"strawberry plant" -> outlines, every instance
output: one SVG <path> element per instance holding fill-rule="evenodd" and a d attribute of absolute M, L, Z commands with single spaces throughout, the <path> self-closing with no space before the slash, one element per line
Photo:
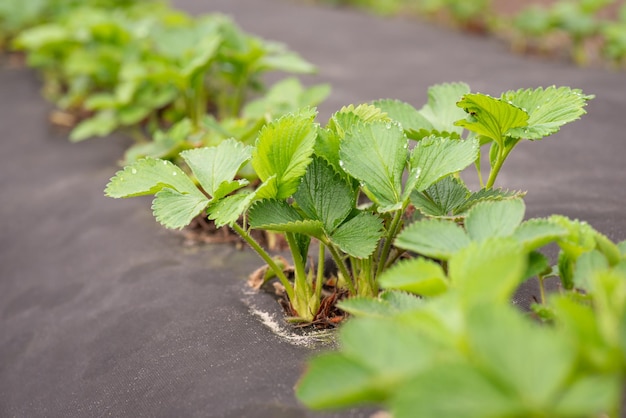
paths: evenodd
<path fill-rule="evenodd" d="M 189 175 L 166 160 L 147 158 L 137 161 L 116 174 L 106 188 L 106 195 L 120 198 L 154 193 L 153 213 L 158 221 L 168 228 L 182 228 L 203 211 L 218 227 L 229 226 L 245 240 L 266 262 L 285 288 L 296 320 L 311 321 L 318 315 L 326 251 L 338 266 L 337 283 L 350 294 L 375 296 L 379 290 L 379 278 L 406 250 L 392 244 L 402 230 L 410 206 L 417 208 L 424 216 L 462 218 L 479 202 L 512 199 L 520 194 L 491 188 L 504 160 L 522 137 L 537 139 L 557 131 L 559 127 L 581 115 L 587 96 L 566 87 L 506 92 L 501 99 L 470 93 L 466 84 L 457 83 L 435 86 L 429 90 L 429 102 L 419 110 L 406 103 L 392 100 L 381 100 L 368 104 L 344 107 L 333 115 L 324 128 L 314 122 L 315 112 L 309 109 L 286 115 L 269 123 L 261 129 L 253 147 L 230 139 L 213 147 L 186 150 L 180 154 L 189 169 Z M 253 228 L 283 233 L 291 251 L 295 272 L 293 285 L 272 258 L 251 236 Z M 478 160 L 480 143 L 498 147 L 492 162 L 492 172 L 484 189 L 472 194 L 456 176 L 459 172 Z M 248 161 L 260 183 L 253 191 L 238 174 Z M 305 267 L 312 240 L 319 242 L 318 266 Z M 526 105 L 529 111 L 516 106 L 515 101 Z"/>
<path fill-rule="evenodd" d="M 626 242 L 615 244 L 586 224 L 560 217 L 522 221 L 524 204 L 519 200 L 478 203 L 467 215 L 464 228 L 450 221 L 425 221 L 412 225 L 398 237 L 397 245 L 446 261 L 443 265 L 428 258 L 415 258 L 390 269 L 379 280 L 387 290 L 376 298 L 360 297 L 341 302 L 341 307 L 356 316 L 343 326 L 339 335 L 340 351 L 315 357 L 297 387 L 297 395 L 308 406 L 317 409 L 345 407 L 365 403 L 375 403 L 391 411 L 394 417 L 620 417 L 626 366 L 626 334 L 622 323 L 626 313 Z M 534 249 L 555 241 L 572 257 L 575 287 L 567 286 L 569 272 L 555 266 L 566 290 L 544 299 L 541 309 L 548 322 L 543 324 L 511 306 L 510 299 L 517 286 L 528 277 L 543 274 L 549 266 L 545 258 L 534 256 Z"/>
<path fill-rule="evenodd" d="M 183 118 L 190 120 L 195 131 L 200 131 L 203 119 L 208 111 L 220 119 L 239 117 L 251 91 L 262 90 L 261 76 L 270 71 L 309 73 L 315 68 L 279 43 L 268 42 L 243 32 L 230 19 L 217 15 L 193 18 L 172 9 L 139 4 L 135 7 L 105 10 L 100 8 L 82 7 L 70 12 L 57 21 L 34 27 L 20 34 L 14 45 L 28 52 L 29 63 L 43 71 L 47 96 L 60 106 L 86 117 L 71 133 L 71 140 L 78 141 L 94 136 L 103 136 L 122 128 L 140 140 L 151 135 L 152 131 L 169 125 Z"/>

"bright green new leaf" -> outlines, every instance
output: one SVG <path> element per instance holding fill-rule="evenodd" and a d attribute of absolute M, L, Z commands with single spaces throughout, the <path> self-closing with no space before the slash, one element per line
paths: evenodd
<path fill-rule="evenodd" d="M 341 222 L 345 220 L 355 206 L 356 197 L 351 185 L 344 180 L 326 161 L 319 157 L 314 157 L 294 196 L 295 202 L 308 218 L 322 222 L 327 234 L 331 234 Z"/>
<path fill-rule="evenodd" d="M 527 266 L 527 253 L 522 249 L 521 245 L 511 238 L 493 238 L 478 242 L 473 242 L 449 259 L 449 275 L 453 287 L 459 289 L 463 299 L 468 303 L 477 304 L 495 302 L 506 303 L 519 284 L 523 281 Z"/>
<path fill-rule="evenodd" d="M 563 416 L 601 416 L 619 403 L 623 385 L 616 373 L 615 375 L 592 375 L 580 378 L 568 385 L 564 393 L 557 402 L 555 409 L 555 413 Z"/>
<path fill-rule="evenodd" d="M 468 332 L 472 354 L 480 364 L 496 376 L 512 390 L 527 409 L 530 415 L 530 411 L 547 411 L 568 380 L 577 353 L 571 348 L 569 340 L 554 330 L 533 322 L 509 305 L 501 305 L 483 305 L 473 310 L 468 316 Z M 503 342 L 506 342 L 506 349 L 503 349 Z"/>
<path fill-rule="evenodd" d="M 402 175 L 406 166 L 408 141 L 401 127 L 396 123 L 376 121 L 368 123 L 357 123 L 346 135 L 340 146 L 340 165 L 349 174 L 361 182 L 364 191 L 370 199 L 379 205 L 381 212 L 399 209 L 402 204 Z"/>
<path fill-rule="evenodd" d="M 423 139 L 415 146 L 411 153 L 410 164 L 411 168 L 418 170 L 419 174 L 414 188 L 419 191 L 424 190 L 443 177 L 462 170 L 474 162 L 478 155 L 479 148 L 477 139 L 467 140 L 456 140 L 448 138 L 440 138 L 431 136 Z"/>
<path fill-rule="evenodd" d="M 391 411 L 394 418 L 496 418 L 520 416 L 517 402 L 500 386 L 477 368 L 467 363 L 451 363 L 439 362 L 407 383 L 400 386 L 390 401 Z"/>
<path fill-rule="evenodd" d="M 84 120 L 74 127 L 69 138 L 72 142 L 78 142 L 89 138 L 98 136 L 99 137 L 111 134 L 118 126 L 118 122 L 114 113 L 110 111 L 106 110 L 97 113 L 93 116 Z"/>
<path fill-rule="evenodd" d="M 456 105 L 464 110 L 470 115 L 465 119 L 458 120 L 455 124 L 478 134 L 488 137 L 503 147 L 504 137 L 508 135 L 510 130 L 517 128 L 523 128 L 528 126 L 528 113 L 512 104 L 505 101 L 482 94 L 477 93 L 475 94 L 467 94 Z"/>
<path fill-rule="evenodd" d="M 412 131 L 429 130 L 429 131 L 434 129 L 430 122 L 410 104 L 398 100 L 388 99 L 383 99 L 372 102 L 372 104 L 383 111 L 392 119 L 400 123 L 407 134 Z"/>
<path fill-rule="evenodd" d="M 426 256 L 443 260 L 447 260 L 455 253 L 469 244 L 470 240 L 464 230 L 453 221 L 435 219 L 416 222 L 405 228 L 397 237 L 395 241 L 395 246 L 407 250 Z"/>
<path fill-rule="evenodd" d="M 248 208 L 251 203 L 256 197 L 254 192 L 242 191 L 243 192 L 228 196 L 216 202 L 210 203 L 207 209 L 208 218 L 214 221 L 215 225 L 219 228 L 226 225 L 233 225 Z"/>
<path fill-rule="evenodd" d="M 469 210 L 465 219 L 465 226 L 468 234 L 472 240 L 481 241 L 493 237 L 501 237 L 510 236 L 523 220 L 525 209 L 525 205 L 522 199 L 514 199 L 512 200 L 507 200 L 477 203 L 473 208 Z"/>
<path fill-rule="evenodd" d="M 444 271 L 440 264 L 436 262 L 422 258 L 416 258 L 405 261 L 401 261 L 385 271 L 378 279 L 380 286 L 384 288 L 402 290 L 423 296 L 435 296 L 445 292 L 448 287 L 448 280 Z"/>
<path fill-rule="evenodd" d="M 289 205 L 286 201 L 280 200 L 262 200 L 253 204 L 248 211 L 249 223 L 251 228 L 285 232 L 299 233 L 316 237 L 322 237 L 324 227 L 321 221 L 303 219 L 296 209 Z"/>
<path fill-rule="evenodd" d="M 122 198 L 155 194 L 165 187 L 170 188 L 182 193 L 204 197 L 191 180 L 179 167 L 168 161 L 149 158 L 144 158 L 126 167 L 122 170 L 117 172 L 107 185 L 105 190 L 105 194 L 110 197 L 117 198 Z"/>
<path fill-rule="evenodd" d="M 317 133 L 317 125 L 313 124 L 314 115 L 306 111 L 299 114 L 289 114 L 265 126 L 260 132 L 256 142 L 256 148 L 252 154 L 252 165 L 261 180 L 264 181 L 271 177 L 276 175 L 276 185 L 277 189 L 276 198 L 283 199 L 291 196 L 296 190 L 302 176 L 306 173 L 306 168 L 310 162 Z"/>
<path fill-rule="evenodd" d="M 313 358 L 309 363 L 308 369 L 296 386 L 296 394 L 299 400 L 311 409 L 323 409 L 331 407 L 335 408 L 349 406 L 360 403 L 371 403 L 384 400 L 385 394 L 376 383 L 376 374 L 369 368 L 349 356 L 339 353 L 327 353 Z"/>
<path fill-rule="evenodd" d="M 361 258 L 367 258 L 374 252 L 383 234 L 383 225 L 381 219 L 371 213 L 361 212 L 355 217 L 340 225 L 330 236 L 331 241 L 336 245 L 344 252 L 354 257 Z"/>
<path fill-rule="evenodd" d="M 339 336 L 340 344 L 344 353 L 372 370 L 376 371 L 381 389 L 387 390 L 391 388 L 393 383 L 399 384 L 430 365 L 434 358 L 439 352 L 439 347 L 423 333 L 417 329 L 398 321 L 389 320 L 389 318 L 360 318 L 347 322 L 343 327 Z"/>
<path fill-rule="evenodd" d="M 588 100 L 593 99 L 593 95 L 584 95 L 581 90 L 562 87 L 551 86 L 547 88 L 525 89 L 503 93 L 502 99 L 526 111 L 529 115 L 527 127 L 513 129 L 508 133 L 514 137 L 524 138 L 533 140 L 542 138 L 558 131 L 562 125 L 578 119 L 587 112 L 584 109 Z"/>
<path fill-rule="evenodd" d="M 194 48 L 196 52 L 191 60 L 182 67 L 181 72 L 184 77 L 190 77 L 200 71 L 210 63 L 216 55 L 217 52 L 221 44 L 222 40 L 221 36 L 214 34 L 204 39 Z"/>
<path fill-rule="evenodd" d="M 192 149 L 181 152 L 180 155 L 191 169 L 201 186 L 214 200 L 218 200 L 235 190 L 246 185 L 248 181 L 233 181 L 233 180 L 244 163 L 250 159 L 252 151 L 252 147 L 244 145 L 233 139 L 229 139 L 221 142 L 218 146 Z"/>
<path fill-rule="evenodd" d="M 531 219 L 518 226 L 516 230 L 512 233 L 513 238 L 517 239 L 523 246 L 526 251 L 532 251 L 548 244 L 559 238 L 564 237 L 567 233 L 566 229 L 545 219 Z"/>
<path fill-rule="evenodd" d="M 153 213 L 157 221 L 167 228 L 175 228 L 180 229 L 186 226 L 198 215 L 205 209 L 209 201 L 203 194 L 184 194 L 169 188 L 164 188 L 156 193 L 152 206 Z"/>
<path fill-rule="evenodd" d="M 428 89 L 428 103 L 419 110 L 419 113 L 427 119 L 431 124 L 433 129 L 440 132 L 448 132 L 455 133 L 459 135 L 462 133 L 463 129 L 455 125 L 455 122 L 465 116 L 464 111 L 456 107 L 456 103 L 465 95 L 470 93 L 470 87 L 464 83 L 445 83 L 432 86 Z"/>

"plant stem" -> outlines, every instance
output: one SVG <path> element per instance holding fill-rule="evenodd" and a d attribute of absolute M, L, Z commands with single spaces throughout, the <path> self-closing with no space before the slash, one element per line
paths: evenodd
<path fill-rule="evenodd" d="M 495 182 L 501 168 L 504 162 L 515 145 L 519 139 L 508 147 L 500 146 L 498 150 L 498 156 L 495 165 L 491 169 L 487 183 L 484 187 L 488 189 L 492 188 Z"/>
<path fill-rule="evenodd" d="M 233 230 L 245 240 L 248 245 L 263 259 L 276 275 L 279 280 L 284 287 L 290 300 L 293 300 L 294 296 L 295 296 L 294 289 L 282 270 L 271 257 L 256 241 L 249 233 L 236 223 L 232 225 Z"/>
<path fill-rule="evenodd" d="M 337 251 L 332 244 L 329 244 L 328 247 L 332 257 L 338 267 L 341 274 L 344 278 L 346 283 L 347 283 L 349 292 L 354 295 L 356 292 L 351 276 L 347 269 L 346 265 Z"/>
<path fill-rule="evenodd" d="M 538 277 L 539 282 L 540 296 L 541 304 L 544 305 L 545 305 L 546 301 L 545 289 L 544 282 L 544 276 L 540 275 Z"/>
<path fill-rule="evenodd" d="M 402 209 L 397 211 L 395 215 L 389 228 L 381 254 L 381 255 L 378 261 L 378 265 L 375 277 L 378 277 L 382 272 L 387 262 L 388 257 L 390 252 L 393 240 L 397 234 L 399 226 L 401 222 L 403 213 L 406 205 L 403 205 Z"/>
<path fill-rule="evenodd" d="M 320 242 L 319 245 L 318 263 L 317 268 L 317 274 L 315 286 L 315 296 L 319 299 L 321 295 L 321 291 L 324 279 L 325 257 L 325 245 Z"/>
<path fill-rule="evenodd" d="M 300 252 L 293 233 L 286 232 L 285 234 L 291 253 L 292 253 L 295 271 L 295 287 L 299 287 L 302 286 L 302 288 L 306 287 L 306 279 L 305 262 Z"/>

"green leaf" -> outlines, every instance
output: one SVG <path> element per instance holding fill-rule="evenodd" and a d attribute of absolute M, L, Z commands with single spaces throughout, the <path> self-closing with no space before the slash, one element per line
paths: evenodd
<path fill-rule="evenodd" d="M 346 135 L 340 146 L 340 165 L 348 173 L 361 182 L 364 191 L 370 199 L 379 205 L 381 212 L 399 209 L 402 204 L 402 176 L 407 160 L 407 153 L 408 141 L 401 128 L 397 123 L 375 121 L 375 122 L 356 124 Z"/>
<path fill-rule="evenodd" d="M 523 219 L 525 211 L 525 206 L 523 200 L 518 199 L 508 200 L 477 203 L 467 214 L 465 221 L 465 226 L 468 234 L 472 240 L 481 241 L 493 237 L 501 237 L 510 236 L 520 224 Z"/>
<path fill-rule="evenodd" d="M 84 120 L 75 126 L 70 134 L 70 140 L 73 142 L 78 142 L 93 137 L 100 137 L 110 135 L 118 126 L 118 122 L 113 112 L 107 110 L 96 113 L 94 116 Z"/>
<path fill-rule="evenodd" d="M 551 86 L 547 88 L 525 89 L 520 89 L 516 91 L 510 91 L 502 94 L 502 99 L 526 111 L 529 115 L 528 126 L 524 128 L 515 128 L 508 133 L 512 136 L 534 140 L 553 134 L 558 131 L 562 125 L 578 119 L 587 112 L 583 109 L 588 101 L 595 96 L 584 95 L 581 90 L 562 87 Z"/>
<path fill-rule="evenodd" d="M 523 110 L 505 101 L 482 94 L 467 94 L 456 105 L 465 110 L 470 115 L 465 119 L 459 120 L 455 124 L 478 134 L 490 138 L 503 148 L 504 137 L 514 128 L 525 128 L 528 124 L 528 114 Z"/>
<path fill-rule="evenodd" d="M 388 99 L 382 99 L 372 102 L 372 104 L 384 112 L 392 119 L 400 123 L 405 132 L 408 131 L 432 130 L 433 128 L 432 124 L 410 104 L 398 100 Z"/>
<path fill-rule="evenodd" d="M 233 139 L 229 139 L 221 142 L 218 146 L 193 149 L 181 152 L 180 155 L 185 161 L 192 171 L 205 191 L 215 200 L 218 200 L 235 190 L 246 185 L 248 181 L 237 181 L 233 182 L 233 180 L 244 163 L 250 159 L 252 151 L 252 147 L 244 145 Z"/>
<path fill-rule="evenodd" d="M 548 411 L 553 399 L 567 382 L 575 359 L 575 352 L 571 348 L 568 340 L 554 330 L 532 322 L 512 307 L 504 305 L 485 305 L 473 310 L 468 316 L 468 333 L 473 356 L 487 369 L 513 390 L 529 411 Z M 506 349 L 501 345 L 506 341 Z"/>
<path fill-rule="evenodd" d="M 308 218 L 322 222 L 327 234 L 331 234 L 341 222 L 345 220 L 355 206 L 356 198 L 352 188 L 329 164 L 319 157 L 314 157 L 294 196 L 295 202 Z"/>
<path fill-rule="evenodd" d="M 248 211 L 249 223 L 250 227 L 256 229 L 261 229 L 274 231 L 300 233 L 311 236 L 318 237 L 323 236 L 323 225 L 320 221 L 303 219 L 296 209 L 291 206 L 286 202 L 281 200 L 262 200 L 253 204 Z"/>
<path fill-rule="evenodd" d="M 206 207 L 209 201 L 203 194 L 193 194 L 181 193 L 175 190 L 168 188 L 164 188 L 156 193 L 152 206 L 153 213 L 157 221 L 167 228 L 175 228 L 180 229 L 189 224 L 193 218 L 200 214 Z"/>
<path fill-rule="evenodd" d="M 567 386 L 565 392 L 558 401 L 555 409 L 557 414 L 565 416 L 600 416 L 610 410 L 619 403 L 620 393 L 622 392 L 620 380 L 616 375 L 601 375 L 595 376 L 591 375 L 582 377 Z"/>
<path fill-rule="evenodd" d="M 412 169 L 417 169 L 419 174 L 415 188 L 419 191 L 424 190 L 443 177 L 462 170 L 474 162 L 477 158 L 479 149 L 477 140 L 456 140 L 448 138 L 429 137 L 421 140 L 414 148 L 411 154 L 410 165 Z"/>
<path fill-rule="evenodd" d="M 536 251 L 529 252 L 528 259 L 527 268 L 524 276 L 524 280 L 533 277 L 546 274 L 551 271 L 551 267 L 549 259 L 541 253 Z"/>
<path fill-rule="evenodd" d="M 339 226 L 330 236 L 331 241 L 343 251 L 351 256 L 359 258 L 367 258 L 374 252 L 383 234 L 383 225 L 381 219 L 371 213 L 361 212 L 356 216 Z"/>
<path fill-rule="evenodd" d="M 425 372 L 419 374 L 411 381 L 400 386 L 390 402 L 392 415 L 396 418 L 495 418 L 519 416 L 517 404 L 504 389 L 498 386 L 495 382 L 472 365 L 464 363 L 448 363 L 442 362 L 435 364 Z"/>
<path fill-rule="evenodd" d="M 451 176 L 447 176 L 442 179 L 421 192 L 416 190 L 411 193 L 411 202 L 422 214 L 432 217 L 448 217 L 459 207 L 465 202 L 470 193 L 466 186 L 462 181 Z"/>
<path fill-rule="evenodd" d="M 389 289 L 395 289 L 402 290 L 423 296 L 435 296 L 445 292 L 448 287 L 448 280 L 443 269 L 440 264 L 433 261 L 422 258 L 418 258 L 400 262 L 386 270 L 378 279 L 381 287 Z"/>
<path fill-rule="evenodd" d="M 464 300 L 472 304 L 496 302 L 506 303 L 510 298 L 513 292 L 522 281 L 527 268 L 527 254 L 517 242 L 510 238 L 493 238 L 478 242 L 473 242 L 449 259 L 449 276 L 453 286 L 459 290 Z"/>
<path fill-rule="evenodd" d="M 213 34 L 200 41 L 200 43 L 194 47 L 195 53 L 190 61 L 183 66 L 181 70 L 181 75 L 188 78 L 193 76 L 196 73 L 202 70 L 202 68 L 208 66 L 215 56 L 222 42 L 221 35 Z"/>
<path fill-rule="evenodd" d="M 169 161 L 150 158 L 144 158 L 126 167 L 122 170 L 117 172 L 107 185 L 105 190 L 105 194 L 110 197 L 117 198 L 122 198 L 155 194 L 166 187 L 177 191 L 181 193 L 185 193 L 197 196 L 197 197 L 204 196 L 197 188 L 191 179 L 178 167 Z"/>
<path fill-rule="evenodd" d="M 212 202 L 207 208 L 208 218 L 214 221 L 215 225 L 219 228 L 226 225 L 233 225 L 248 208 L 252 201 L 256 198 L 255 193 L 247 191 L 241 191 L 243 192 L 228 196 L 216 202 Z"/>
<path fill-rule="evenodd" d="M 388 317 L 397 312 L 395 311 L 389 302 L 376 298 L 360 296 L 355 296 L 341 301 L 337 304 L 339 308 L 353 315 L 361 317 Z"/>
<path fill-rule="evenodd" d="M 377 372 L 378 384 L 381 388 L 387 390 L 395 383 L 401 382 L 430 365 L 438 351 L 438 347 L 420 331 L 399 321 L 391 321 L 387 318 L 359 318 L 356 320 L 347 322 L 342 328 L 339 339 L 343 352 L 371 369 Z"/>
<path fill-rule="evenodd" d="M 573 274 L 573 280 L 576 287 L 589 291 L 593 291 L 592 284 L 592 280 L 595 274 L 596 274 L 600 271 L 604 271 L 609 268 L 609 264 L 606 258 L 602 254 L 602 253 L 596 250 L 592 250 L 581 255 L 576 261 Z"/>
<path fill-rule="evenodd" d="M 376 384 L 375 374 L 367 367 L 349 356 L 342 353 L 327 353 L 313 358 L 309 363 L 308 369 L 296 386 L 296 397 L 308 407 L 314 409 L 336 408 L 350 406 L 360 403 L 369 403 L 384 400 L 384 394 Z"/>
<path fill-rule="evenodd" d="M 252 165 L 261 180 L 264 181 L 271 177 L 276 176 L 277 193 L 275 197 L 281 199 L 291 196 L 297 189 L 301 178 L 306 173 L 306 168 L 310 162 L 317 133 L 317 126 L 313 122 L 314 115 L 309 112 L 305 112 L 298 114 L 289 114 L 265 126 L 260 132 L 256 142 L 256 147 L 252 155 Z"/>
<path fill-rule="evenodd" d="M 453 221 L 433 219 L 435 220 L 430 220 L 415 222 L 404 229 L 397 237 L 395 241 L 395 246 L 407 250 L 429 257 L 443 260 L 447 260 L 458 251 L 468 245 L 470 241 L 464 230 Z"/>
<path fill-rule="evenodd" d="M 495 201 L 522 198 L 526 192 L 504 190 L 500 188 L 497 189 L 483 189 L 471 193 L 464 204 L 454 210 L 454 215 L 461 215 L 467 212 L 472 207 L 479 202 L 486 201 Z"/>
<path fill-rule="evenodd" d="M 526 251 L 532 251 L 548 244 L 566 235 L 567 231 L 566 229 L 553 223 L 546 219 L 530 219 L 517 227 L 512 236 L 520 242 Z"/>
<path fill-rule="evenodd" d="M 464 83 L 444 83 L 432 86 L 428 90 L 428 103 L 420 109 L 419 113 L 427 119 L 431 124 L 434 130 L 442 132 L 452 132 L 460 135 L 463 129 L 455 126 L 454 122 L 464 117 L 465 113 L 455 105 L 465 95 L 471 92 L 468 85 Z"/>

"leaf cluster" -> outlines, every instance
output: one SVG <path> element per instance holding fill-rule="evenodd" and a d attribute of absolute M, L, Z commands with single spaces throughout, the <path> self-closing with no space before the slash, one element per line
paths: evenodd
<path fill-rule="evenodd" d="M 558 216 L 522 222 L 524 206 L 520 199 L 478 203 L 468 214 L 462 227 L 448 220 L 421 221 L 408 227 L 397 239 L 397 245 L 429 256 L 403 262 L 388 270 L 380 279 L 381 286 L 388 289 L 376 298 L 359 297 L 342 302 L 341 307 L 356 316 L 343 326 L 339 334 L 340 350 L 315 357 L 297 387 L 298 398 L 314 409 L 337 408 L 373 402 L 391 411 L 394 417 L 619 417 L 626 364 L 626 242 L 615 244 L 585 223 Z M 534 318 L 512 306 L 510 300 L 518 285 L 531 276 L 545 277 L 552 271 L 559 277 L 565 290 L 546 299 L 535 310 L 539 316 Z M 546 258 L 534 251 L 549 242 L 556 242 L 570 264 L 566 268 L 561 262 L 551 270 Z"/>

